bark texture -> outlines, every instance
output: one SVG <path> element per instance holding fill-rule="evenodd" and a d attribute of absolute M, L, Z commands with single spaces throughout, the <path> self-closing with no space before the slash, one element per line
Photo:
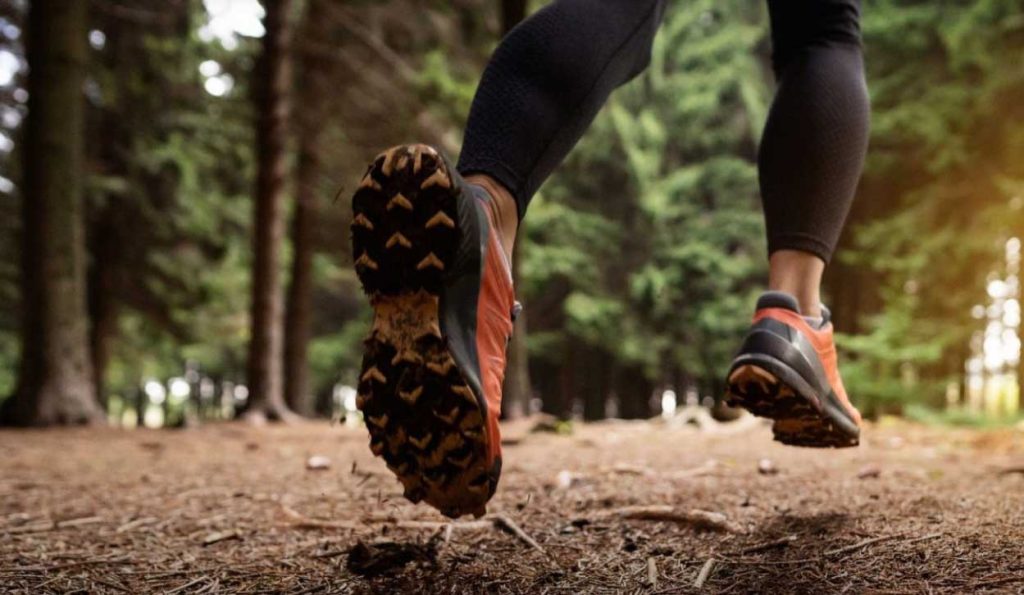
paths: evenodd
<path fill-rule="evenodd" d="M 293 415 L 286 406 L 283 395 L 283 299 L 279 269 L 285 227 L 284 200 L 287 165 L 286 149 L 290 106 L 288 91 L 291 82 L 289 17 L 292 6 L 292 0 L 267 0 L 264 4 L 266 12 L 262 55 L 254 82 L 257 113 L 257 148 L 258 174 L 255 201 L 251 320 L 252 336 L 249 346 L 248 363 L 249 398 L 244 415 L 251 421 L 284 420 Z"/>
<path fill-rule="evenodd" d="M 291 232 L 293 255 L 290 284 L 287 299 L 284 357 L 285 399 L 290 408 L 301 415 L 312 416 L 315 412 L 314 394 L 311 387 L 308 363 L 308 346 L 312 332 L 313 257 L 315 252 L 315 236 L 314 231 L 318 208 L 317 198 L 321 171 L 321 142 L 329 63 L 321 51 L 307 51 L 300 46 L 298 52 L 301 68 L 301 80 L 298 84 L 300 102 L 302 109 L 296 122 L 299 147 L 296 199 Z M 329 45 L 327 38 L 329 21 L 324 0 L 310 0 L 301 30 L 303 42 Z"/>
<path fill-rule="evenodd" d="M 28 17 L 29 109 L 24 138 L 24 168 L 22 218 L 22 354 L 17 391 L 4 404 L 0 417 L 4 423 L 19 426 L 92 423 L 104 420 L 103 412 L 97 401 L 89 345 L 89 328 L 86 310 L 85 259 L 82 194 L 84 140 L 84 101 L 82 93 L 87 61 L 87 3 L 56 0 L 33 0 Z"/>

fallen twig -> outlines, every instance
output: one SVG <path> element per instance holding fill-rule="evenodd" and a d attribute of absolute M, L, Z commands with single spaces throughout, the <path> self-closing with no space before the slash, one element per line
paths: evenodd
<path fill-rule="evenodd" d="M 730 563 L 752 565 L 783 565 L 802 564 L 819 562 L 830 556 L 852 552 L 877 543 L 901 538 L 904 534 L 897 534 L 866 539 L 850 545 L 826 551 L 817 557 L 788 560 L 757 560 L 729 559 L 724 561 Z M 793 541 L 798 537 L 794 535 L 782 539 L 752 547 L 741 551 L 740 554 L 752 553 Z M 910 544 L 941 537 L 943 533 L 933 533 L 904 541 L 903 544 Z"/>
<path fill-rule="evenodd" d="M 228 530 L 230 531 L 219 532 L 215 532 L 208 535 L 203 539 L 203 545 L 206 546 L 212 545 L 220 542 L 232 539 L 241 539 L 241 535 L 235 530 Z"/>
<path fill-rule="evenodd" d="M 650 556 L 647 560 L 647 569 L 648 581 L 652 588 L 657 588 L 658 584 L 658 571 L 657 566 L 656 559 Z"/>
<path fill-rule="evenodd" d="M 665 473 L 664 476 L 670 479 L 685 479 L 707 475 L 715 471 L 719 468 L 718 462 L 714 460 L 709 460 L 699 466 L 688 469 L 674 471 Z"/>
<path fill-rule="evenodd" d="M 699 572 L 693 585 L 694 589 L 701 589 L 710 577 L 715 565 L 716 560 L 713 558 L 709 558 L 704 564 Z"/>
<path fill-rule="evenodd" d="M 21 526 L 4 529 L 4 532 L 11 534 L 32 533 L 37 532 L 50 531 L 56 528 L 56 524 L 52 521 L 38 521 L 40 522 L 29 523 Z"/>
<path fill-rule="evenodd" d="M 56 528 L 74 527 L 99 523 L 103 522 L 103 518 L 96 516 L 88 516 L 60 521 L 56 523 Z"/>
<path fill-rule="evenodd" d="M 689 510 L 679 510 L 667 505 L 653 505 L 651 506 L 634 506 L 624 507 L 607 511 L 606 515 L 629 520 L 642 520 L 672 522 L 689 525 L 697 529 L 737 533 L 741 532 L 740 528 L 728 520 L 725 514 L 697 509 Z"/>
<path fill-rule="evenodd" d="M 204 576 L 194 579 L 167 592 L 165 595 L 172 595 L 182 591 L 205 581 L 208 580 L 208 576 Z"/>
<path fill-rule="evenodd" d="M 130 531 L 141 526 L 155 522 L 160 519 L 154 517 L 143 517 L 125 523 L 119 526 L 115 531 L 115 533 L 122 533 Z"/>
<path fill-rule="evenodd" d="M 605 473 L 610 474 L 616 474 L 642 476 L 653 476 L 657 474 L 653 469 L 643 466 L 624 463 L 618 463 L 611 467 L 601 470 Z"/>
<path fill-rule="evenodd" d="M 312 519 L 301 514 L 288 506 L 282 505 L 281 510 L 284 515 L 289 521 L 290 526 L 299 529 L 336 529 L 353 530 L 358 529 L 360 525 L 351 521 L 339 521 Z"/>
<path fill-rule="evenodd" d="M 531 537 L 524 531 L 511 519 L 504 515 L 494 515 L 493 520 L 495 526 L 500 526 L 510 531 L 526 543 L 541 553 L 547 555 L 542 546 Z"/>
<path fill-rule="evenodd" d="M 924 541 L 941 537 L 945 534 L 942 533 L 933 533 L 929 534 L 903 542 L 904 545 Z"/>
<path fill-rule="evenodd" d="M 776 547 L 785 546 L 797 540 L 797 535 L 789 535 L 782 538 L 772 541 L 749 547 L 740 551 L 739 554 L 748 554 L 755 553 Z"/>

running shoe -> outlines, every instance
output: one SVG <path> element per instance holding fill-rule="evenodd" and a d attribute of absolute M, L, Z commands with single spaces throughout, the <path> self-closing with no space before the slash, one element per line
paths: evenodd
<path fill-rule="evenodd" d="M 743 407 L 755 415 L 773 419 L 773 433 L 776 440 L 788 445 L 812 447 L 851 447 L 859 444 L 861 417 L 849 400 L 839 374 L 830 313 L 823 307 L 822 323 L 813 325 L 802 316 L 796 299 L 787 293 L 771 291 L 762 295 L 758 301 L 752 326 L 731 366 L 728 376 L 726 402 L 731 405 Z"/>
<path fill-rule="evenodd" d="M 374 311 L 373 327 L 365 343 L 357 400 L 370 434 L 370 448 L 403 483 L 405 497 L 413 502 L 425 501 L 453 519 L 465 514 L 482 515 L 497 486 L 501 467 L 499 416 L 507 347 L 516 310 L 510 268 L 493 223 L 487 192 L 464 181 L 440 152 L 426 144 L 396 146 L 379 155 L 370 165 L 353 197 L 352 239 L 355 268 Z"/>

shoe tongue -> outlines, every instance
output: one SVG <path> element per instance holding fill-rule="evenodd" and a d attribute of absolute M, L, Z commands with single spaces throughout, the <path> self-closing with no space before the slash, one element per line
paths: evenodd
<path fill-rule="evenodd" d="M 761 295 L 757 302 L 756 309 L 759 310 L 767 308 L 780 308 L 790 310 L 798 314 L 801 314 L 798 302 L 795 297 L 787 293 L 779 291 L 768 291 Z"/>

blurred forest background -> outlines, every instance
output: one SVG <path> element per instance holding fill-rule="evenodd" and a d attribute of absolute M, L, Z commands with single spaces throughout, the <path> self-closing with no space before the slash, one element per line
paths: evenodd
<path fill-rule="evenodd" d="M 455 156 L 477 79 L 503 32 L 544 3 L 515 0 L 4 0 L 0 13 L 0 422 L 16 425 L 87 422 L 159 426 L 243 415 L 257 421 L 353 411 L 354 385 L 369 314 L 350 263 L 348 198 L 370 158 L 391 144 L 413 141 L 433 143 Z M 616 93 L 574 153 L 541 190 L 522 229 L 515 274 L 526 310 L 513 344 L 507 415 L 542 409 L 565 418 L 644 417 L 720 396 L 724 373 L 767 275 L 755 163 L 758 139 L 772 94 L 766 6 L 752 0 L 672 1 L 646 73 Z M 863 25 L 873 116 L 870 156 L 842 247 L 827 276 L 826 296 L 840 331 L 844 372 L 853 400 L 867 412 L 1012 420 L 1019 415 L 1021 258 L 1024 215 L 1024 0 L 865 0 Z"/>

